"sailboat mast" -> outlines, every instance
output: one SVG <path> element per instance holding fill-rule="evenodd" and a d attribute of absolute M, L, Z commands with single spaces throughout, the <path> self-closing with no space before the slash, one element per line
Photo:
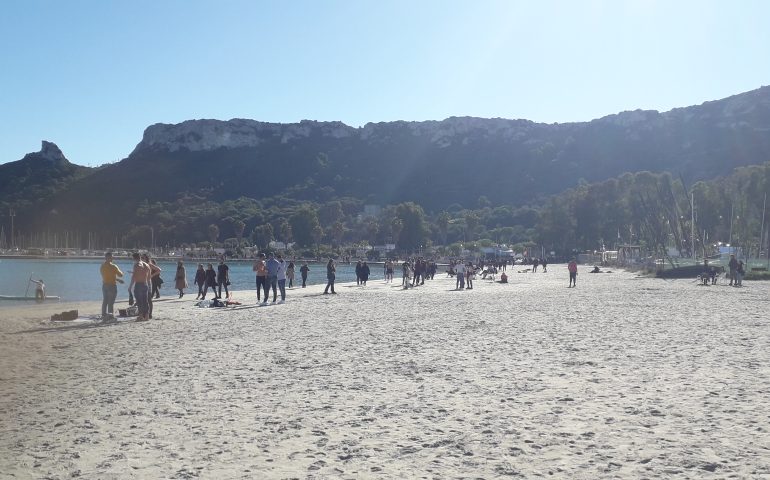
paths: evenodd
<path fill-rule="evenodd" d="M 760 238 L 758 255 L 758 259 L 762 260 L 761 259 L 761 251 L 763 244 L 764 228 L 765 216 L 765 212 L 767 193 L 765 193 L 763 203 L 763 210 L 761 223 Z"/>
<path fill-rule="evenodd" d="M 695 244 L 695 224 L 694 217 L 695 219 L 694 210 L 694 192 L 691 192 L 691 243 L 692 257 L 694 261 L 697 258 Z"/>

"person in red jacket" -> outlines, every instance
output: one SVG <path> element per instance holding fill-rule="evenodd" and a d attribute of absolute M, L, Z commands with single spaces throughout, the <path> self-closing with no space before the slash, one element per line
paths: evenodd
<path fill-rule="evenodd" d="M 574 258 L 569 262 L 568 267 L 570 282 L 569 287 L 576 287 L 577 268 L 577 264 L 575 259 Z"/>

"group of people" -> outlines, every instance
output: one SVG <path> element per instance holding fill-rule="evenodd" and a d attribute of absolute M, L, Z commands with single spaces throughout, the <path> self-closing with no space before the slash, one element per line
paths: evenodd
<path fill-rule="evenodd" d="M 152 318 L 153 304 L 152 300 L 159 297 L 160 279 L 161 269 L 155 260 L 150 258 L 148 254 L 133 253 L 132 257 L 134 262 L 129 287 L 129 303 L 137 305 L 138 313 L 137 321 L 146 321 Z M 103 321 L 115 321 L 114 306 L 117 295 L 117 283 L 124 283 L 123 278 L 124 274 L 114 262 L 112 253 L 108 251 L 105 255 L 105 260 L 100 267 L 100 272 L 102 279 L 102 287 L 103 299 L 101 315 Z"/>
<path fill-rule="evenodd" d="M 263 253 L 259 254 L 252 268 L 256 275 L 257 302 L 263 305 L 268 305 L 270 289 L 273 293 L 272 303 L 284 303 L 286 299 L 286 287 L 292 288 L 294 284 L 295 270 L 296 266 L 293 260 L 287 261 L 279 254 L 275 254 L 271 252 L 267 256 Z M 302 281 L 302 288 L 306 287 L 307 278 L 310 269 L 305 261 L 300 269 Z M 280 301 L 276 300 L 280 291 Z"/>
<path fill-rule="evenodd" d="M 213 299 L 222 299 L 222 290 L 224 287 L 225 295 L 225 299 L 230 299 L 229 285 L 231 285 L 229 274 L 229 267 L 225 262 L 223 257 L 221 257 L 215 271 L 212 263 L 208 263 L 204 270 L 203 264 L 198 264 L 193 284 L 198 286 L 198 292 L 196 299 L 205 300 L 209 287 L 214 295 Z M 178 263 L 177 272 L 176 288 L 179 289 L 179 298 L 183 297 L 184 293 L 183 289 L 186 288 L 187 283 L 184 271 L 180 271 L 180 267 L 183 269 L 182 261 Z"/>
<path fill-rule="evenodd" d="M 366 261 L 359 260 L 355 267 L 356 280 L 356 284 L 360 286 L 365 286 L 371 273 L 370 267 L 368 265 Z"/>
<path fill-rule="evenodd" d="M 295 264 L 293 260 L 286 261 L 280 254 L 260 253 L 252 268 L 256 278 L 257 302 L 262 305 L 268 304 L 272 289 L 272 303 L 283 304 L 286 300 L 286 287 L 294 287 Z M 129 304 L 135 304 L 138 310 L 138 320 L 145 321 L 152 318 L 153 300 L 160 297 L 161 269 L 148 254 L 133 253 L 134 262 L 129 289 Z M 221 256 L 216 268 L 210 263 L 205 267 L 199 263 L 193 282 L 198 288 L 196 299 L 205 300 L 210 288 L 216 300 L 230 300 L 230 269 Z M 477 272 L 482 271 L 485 279 L 489 274 L 494 279 L 498 272 L 503 271 L 500 282 L 508 283 L 504 272 L 507 262 L 489 262 L 485 265 L 475 265 L 471 262 L 459 261 L 450 261 L 447 275 L 456 277 L 456 290 L 473 290 L 473 280 Z M 124 274 L 114 262 L 112 253 L 108 252 L 100 269 L 103 282 L 102 319 L 114 321 L 114 305 L 117 295 L 117 283 L 123 283 Z M 438 265 L 433 261 L 419 257 L 406 260 L 401 266 L 403 287 L 408 288 L 424 284 L 425 280 L 434 278 Z M 178 298 L 182 298 L 188 285 L 184 263 L 178 261 L 175 276 L 175 288 L 178 292 Z M 331 257 L 326 265 L 327 281 L 323 294 L 335 294 L 336 262 Z M 357 284 L 365 286 L 372 272 L 366 261 L 359 260 L 355 268 Z M 730 262 L 731 284 L 741 285 L 743 265 L 733 257 Z M 384 264 L 385 283 L 392 283 L 395 267 L 393 260 L 387 260 Z M 571 287 L 576 286 L 577 265 L 574 259 L 568 265 Z M 306 261 L 299 269 L 302 282 L 302 289 L 306 287 L 310 269 Z M 533 263 L 533 272 L 540 263 L 545 270 L 547 262 L 535 259 Z"/>

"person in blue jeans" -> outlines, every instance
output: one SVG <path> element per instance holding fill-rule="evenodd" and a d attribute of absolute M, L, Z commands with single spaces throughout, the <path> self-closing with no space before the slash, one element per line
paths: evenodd
<path fill-rule="evenodd" d="M 133 256 L 134 263 L 131 282 L 134 292 L 135 301 L 138 308 L 139 314 L 137 321 L 145 321 L 149 320 L 149 287 L 151 270 L 149 265 L 141 260 L 140 253 L 134 253 Z"/>
<path fill-rule="evenodd" d="M 279 263 L 279 268 L 277 272 L 277 280 L 279 291 L 280 291 L 281 299 L 278 303 L 284 303 L 286 296 L 286 264 L 281 255 L 277 255 L 277 259 Z"/>
<path fill-rule="evenodd" d="M 281 262 L 276 259 L 274 253 L 270 253 L 268 261 L 266 262 L 267 276 L 268 285 L 272 289 L 273 293 L 273 298 L 272 303 L 276 303 L 277 297 L 277 291 L 278 273 L 281 266 Z M 263 304 L 266 304 L 268 300 L 266 295 Z"/>
<path fill-rule="evenodd" d="M 123 273 L 118 266 L 113 263 L 113 253 L 108 251 L 105 255 L 105 261 L 100 267 L 100 273 L 103 280 L 102 291 L 103 295 L 102 312 L 102 319 L 105 320 L 114 318 L 114 305 L 117 295 L 117 283 L 123 283 Z"/>

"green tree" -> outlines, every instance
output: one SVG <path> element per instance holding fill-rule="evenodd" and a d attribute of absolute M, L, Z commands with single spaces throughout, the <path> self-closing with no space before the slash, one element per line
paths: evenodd
<path fill-rule="evenodd" d="M 375 245 L 376 243 L 377 236 L 379 232 L 379 227 L 376 221 L 371 220 L 366 225 L 366 231 L 367 237 L 371 245 Z"/>
<path fill-rule="evenodd" d="M 252 232 L 252 239 L 255 245 L 261 249 L 264 249 L 268 247 L 270 242 L 274 239 L 273 234 L 273 228 L 271 224 L 267 223 L 266 224 L 260 225 L 254 228 Z"/>
<path fill-rule="evenodd" d="M 318 211 L 318 221 L 324 226 L 328 226 L 342 219 L 344 215 L 341 202 L 336 200 L 322 205 Z"/>
<path fill-rule="evenodd" d="M 323 228 L 319 225 L 321 224 L 316 224 L 313 228 L 311 234 L 313 240 L 316 246 L 317 249 L 323 237 L 324 233 Z"/>
<path fill-rule="evenodd" d="M 233 226 L 234 232 L 236 236 L 238 246 L 239 245 L 241 245 L 246 225 L 243 221 L 239 220 L 238 220 L 234 222 Z"/>
<path fill-rule="evenodd" d="M 279 225 L 279 234 L 282 241 L 287 244 L 292 241 L 293 231 L 291 226 L 289 222 L 284 218 Z"/>
<path fill-rule="evenodd" d="M 331 227 L 330 234 L 334 245 L 338 246 L 341 244 L 343 236 L 345 231 L 344 226 L 341 221 L 336 221 Z"/>
<path fill-rule="evenodd" d="M 316 226 L 320 226 L 317 215 L 316 210 L 311 207 L 306 205 L 297 210 L 289 219 L 289 222 L 294 239 L 301 246 L 308 246 L 312 245 L 314 240 L 313 233 Z"/>
<path fill-rule="evenodd" d="M 208 227 L 208 236 L 209 240 L 212 244 L 216 243 L 220 233 L 219 228 L 216 224 L 210 224 Z"/>
<path fill-rule="evenodd" d="M 448 229 L 451 218 L 450 214 L 446 211 L 442 211 L 437 217 L 436 224 L 439 230 L 441 237 L 442 244 L 446 245 L 447 235 Z"/>
<path fill-rule="evenodd" d="M 480 222 L 480 218 L 477 214 L 473 212 L 468 212 L 464 217 L 467 230 L 468 241 L 475 239 L 475 234 Z"/>
<path fill-rule="evenodd" d="M 399 204 L 396 208 L 396 217 L 401 220 L 403 227 L 399 236 L 398 247 L 409 250 L 416 250 L 422 245 L 426 244 L 427 232 L 425 221 L 425 216 L 422 207 L 411 202 Z"/>
<path fill-rule="evenodd" d="M 392 219 L 390 223 L 390 227 L 392 238 L 393 243 L 398 244 L 400 235 L 404 225 L 402 220 L 396 217 Z"/>

